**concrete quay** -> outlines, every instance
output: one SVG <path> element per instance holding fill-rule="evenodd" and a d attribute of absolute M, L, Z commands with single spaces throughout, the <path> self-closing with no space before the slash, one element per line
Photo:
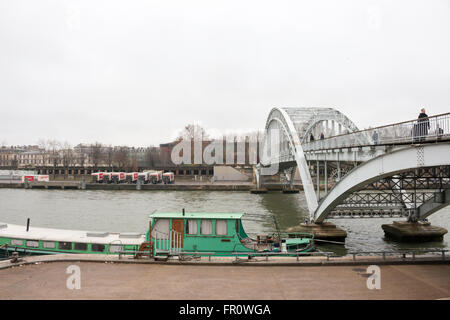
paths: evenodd
<path fill-rule="evenodd" d="M 53 256 L 26 257 L 21 263 L 12 264 L 8 261 L 0 261 L 0 299 L 206 299 L 216 299 L 221 300 L 238 299 L 261 300 L 305 299 L 450 299 L 450 261 L 424 257 L 418 260 L 400 264 L 398 258 L 390 257 L 382 265 L 379 257 L 359 257 L 355 263 L 351 257 L 333 258 L 335 264 L 327 264 L 323 257 L 302 257 L 298 263 L 294 257 L 289 263 L 285 258 L 271 258 L 272 263 L 252 262 L 233 263 L 234 258 L 213 258 L 214 263 L 206 261 L 182 262 L 175 260 L 163 263 L 151 261 L 147 259 L 138 260 L 108 256 L 78 255 L 57 255 Z M 370 274 L 367 270 L 368 264 L 380 266 L 381 289 L 368 289 L 367 281 Z M 66 285 L 69 275 L 66 269 L 71 265 L 77 265 L 80 269 L 80 289 L 70 290 Z"/>
<path fill-rule="evenodd" d="M 213 183 L 205 181 L 204 182 L 196 181 L 177 181 L 173 184 L 165 184 L 161 183 L 157 184 L 142 184 L 140 185 L 123 183 L 119 184 L 108 184 L 77 181 L 58 181 L 43 182 L 30 182 L 25 184 L 20 182 L 6 182 L 0 183 L 0 188 L 15 188 L 38 189 L 58 189 L 62 190 L 66 189 L 83 190 L 141 190 L 156 191 L 161 190 L 184 191 L 237 191 L 248 192 L 254 190 L 255 186 L 252 182 L 234 181 L 217 181 Z M 268 191 L 285 191 L 283 184 L 273 184 L 265 186 L 264 192 L 255 192 L 258 193 L 265 193 Z M 302 190 L 302 185 L 296 185 L 293 192 L 298 193 L 298 190 Z"/>

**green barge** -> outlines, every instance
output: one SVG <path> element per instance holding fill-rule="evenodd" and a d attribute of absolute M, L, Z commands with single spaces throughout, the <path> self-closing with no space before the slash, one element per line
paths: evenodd
<path fill-rule="evenodd" d="M 32 227 L 28 228 L 24 226 L 0 223 L 0 249 L 4 255 L 9 255 L 14 251 L 24 254 L 59 254 L 63 253 L 116 255 L 121 254 L 143 255 L 155 257 L 185 254 L 226 256 L 268 252 L 283 255 L 294 255 L 298 252 L 309 252 L 314 250 L 314 239 L 312 234 L 299 233 L 283 234 L 278 232 L 271 235 L 259 235 L 254 239 L 247 235 L 242 224 L 243 213 L 188 213 L 184 211 L 177 213 L 154 213 L 149 216 L 149 226 L 146 234 L 98 232 L 56 229 Z"/>

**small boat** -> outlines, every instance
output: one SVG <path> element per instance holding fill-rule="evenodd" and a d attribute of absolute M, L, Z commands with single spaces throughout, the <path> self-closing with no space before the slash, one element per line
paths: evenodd
<path fill-rule="evenodd" d="M 34 254 L 38 255 L 47 254 L 72 253 L 87 254 L 117 254 L 128 251 L 138 251 L 141 245 L 145 240 L 145 235 L 137 233 L 121 233 L 99 232 L 70 230 L 34 227 L 29 227 L 28 232 L 26 226 L 16 225 L 12 224 L 0 223 L 0 249 L 3 254 L 16 251 L 20 254 Z"/>
<path fill-rule="evenodd" d="M 15 251 L 20 253 L 37 254 L 79 253 L 90 254 L 132 254 L 136 256 L 145 255 L 152 257 L 186 254 L 224 256 L 228 256 L 267 253 L 282 255 L 295 255 L 300 252 L 304 253 L 314 251 L 314 238 L 312 234 L 302 233 L 291 233 L 287 234 L 279 232 L 269 235 L 259 235 L 254 239 L 248 236 L 243 227 L 242 222 L 243 213 L 201 213 L 187 212 L 183 211 L 178 213 L 154 213 L 150 215 L 149 229 L 146 234 L 125 233 L 94 232 L 31 227 L 27 232 L 27 227 L 9 224 L 0 223 L 0 249 L 9 253 Z"/>

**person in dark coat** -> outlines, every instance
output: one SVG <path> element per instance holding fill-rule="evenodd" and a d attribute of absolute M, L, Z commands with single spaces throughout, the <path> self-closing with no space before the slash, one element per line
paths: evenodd
<path fill-rule="evenodd" d="M 373 133 L 372 137 L 374 145 L 378 145 L 378 141 L 379 137 L 378 132 L 375 130 Z"/>
<path fill-rule="evenodd" d="M 418 117 L 417 123 L 417 127 L 418 135 L 420 139 L 420 141 L 425 141 L 425 139 L 428 134 L 428 130 L 430 129 L 430 125 L 429 121 L 428 116 L 425 112 L 425 109 L 423 108 L 422 107 L 421 112 Z"/>
<path fill-rule="evenodd" d="M 315 140 L 314 137 L 314 136 L 311 132 L 310 136 L 310 140 L 311 142 Z"/>

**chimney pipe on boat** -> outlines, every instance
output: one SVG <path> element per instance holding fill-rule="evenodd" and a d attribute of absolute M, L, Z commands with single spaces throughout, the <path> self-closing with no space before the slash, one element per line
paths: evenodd
<path fill-rule="evenodd" d="M 182 212 L 183 217 L 185 214 L 185 209 L 183 207 Z"/>
<path fill-rule="evenodd" d="M 27 224 L 26 231 L 28 232 L 29 231 L 30 219 L 31 218 L 27 218 Z"/>

